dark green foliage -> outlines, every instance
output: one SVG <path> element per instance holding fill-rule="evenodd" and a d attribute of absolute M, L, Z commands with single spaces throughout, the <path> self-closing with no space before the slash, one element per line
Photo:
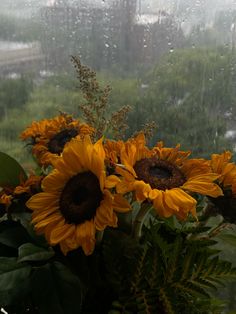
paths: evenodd
<path fill-rule="evenodd" d="M 22 214 L 19 213 L 11 216 L 16 220 L 4 220 L 0 222 L 0 308 L 3 307 L 7 310 L 9 314 L 26 314 L 24 313 L 39 314 L 57 313 L 60 314 L 79 314 L 82 300 L 81 280 L 71 271 L 69 267 L 63 264 L 64 258 L 59 254 L 55 255 L 55 250 L 45 245 L 41 238 L 34 233 L 30 222 L 26 213 Z"/>
<path fill-rule="evenodd" d="M 27 176 L 24 170 L 18 162 L 14 159 L 8 155 L 2 152 L 0 152 L 0 164 L 1 168 L 0 177 L 0 187 L 15 187 L 27 179 Z"/>
<path fill-rule="evenodd" d="M 152 224 L 150 229 L 145 228 L 145 233 L 140 245 L 133 248 L 129 246 L 130 241 L 128 237 L 121 235 L 123 246 L 119 246 L 112 235 L 109 236 L 109 241 L 105 242 L 104 252 L 106 264 L 109 270 L 109 279 L 117 292 L 117 303 L 113 303 L 113 310 L 109 313 L 146 313 L 150 314 L 163 313 L 168 314 L 187 313 L 211 313 L 211 295 L 223 281 L 236 276 L 236 269 L 233 268 L 230 262 L 220 260 L 218 256 L 218 251 L 210 248 L 218 242 L 202 237 L 195 238 L 196 234 L 204 234 L 207 228 L 201 228 L 197 229 L 192 233 L 190 228 L 183 231 L 172 229 L 165 224 L 160 222 Z M 129 253 L 127 256 L 126 249 Z"/>

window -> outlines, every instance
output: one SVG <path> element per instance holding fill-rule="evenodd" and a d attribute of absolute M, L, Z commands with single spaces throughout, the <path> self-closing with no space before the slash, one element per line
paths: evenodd
<path fill-rule="evenodd" d="M 0 148 L 30 167 L 28 156 L 22 149 L 23 145 L 18 138 L 21 131 L 34 120 L 52 117 L 62 110 L 77 115 L 81 114 L 79 108 L 82 98 L 70 56 L 79 56 L 82 62 L 95 70 L 100 81 L 111 85 L 112 89 L 110 96 L 111 111 L 129 103 L 132 110 L 127 117 L 129 128 L 126 135 L 129 136 L 149 122 L 154 122 L 157 127 L 152 141 L 163 140 L 169 147 L 180 143 L 184 149 L 189 149 L 197 157 L 208 157 L 214 152 L 222 152 L 226 149 L 236 150 L 236 15 L 236 2 L 232 0 L 0 0 Z M 234 296 L 229 295 L 231 310 L 236 308 Z"/>

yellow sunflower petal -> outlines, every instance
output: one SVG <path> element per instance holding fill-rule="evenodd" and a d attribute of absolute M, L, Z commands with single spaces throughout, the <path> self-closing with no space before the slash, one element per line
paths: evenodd
<path fill-rule="evenodd" d="M 131 143 L 127 143 L 127 148 L 126 146 L 127 151 L 126 151 L 124 146 L 121 150 L 121 158 L 122 164 L 126 165 L 130 165 L 133 166 L 135 164 L 136 160 L 136 153 L 137 149 L 135 145 Z"/>
<path fill-rule="evenodd" d="M 62 226 L 58 226 L 53 228 L 50 235 L 50 244 L 53 245 L 60 243 L 62 240 L 66 238 L 71 236 L 74 233 L 75 229 L 75 225 L 73 224 L 65 224 Z"/>
<path fill-rule="evenodd" d="M 81 246 L 81 243 L 77 240 L 76 239 L 75 234 L 74 234 L 69 237 L 65 239 L 60 242 L 60 246 L 61 250 L 64 255 L 67 255 L 68 252 L 76 249 L 80 246 Z"/>
<path fill-rule="evenodd" d="M 94 219 L 95 227 L 96 225 L 97 230 L 104 230 L 104 229 L 106 226 L 115 227 L 117 226 L 117 216 L 114 214 L 113 209 L 113 197 L 111 193 L 109 191 L 105 190 L 104 193 L 104 199 L 101 203 L 96 212 L 96 215 Z"/>
<path fill-rule="evenodd" d="M 114 175 L 109 175 L 111 176 L 106 177 L 105 183 L 105 187 L 108 188 L 114 188 L 117 184 L 121 182 L 121 181 L 118 177 Z"/>
<path fill-rule="evenodd" d="M 186 160 L 182 166 L 181 165 L 181 170 L 184 174 L 187 179 L 189 179 L 196 176 L 212 172 L 211 169 L 210 165 L 208 161 L 204 159 L 189 159 L 191 160 Z"/>
<path fill-rule="evenodd" d="M 100 187 L 103 192 L 105 181 L 105 176 L 106 178 L 104 164 L 104 160 L 95 150 L 92 154 L 90 170 L 96 175 L 99 180 L 100 184 Z"/>
<path fill-rule="evenodd" d="M 194 192 L 213 197 L 223 196 L 223 193 L 220 187 L 216 184 L 212 182 L 218 178 L 218 176 L 214 174 L 202 174 L 204 175 L 199 175 L 190 179 L 186 182 L 183 184 L 182 188 L 191 192 Z"/>
<path fill-rule="evenodd" d="M 166 190 L 164 194 L 165 201 L 168 207 L 172 209 L 176 212 L 180 212 L 184 214 L 183 216 L 186 216 L 189 212 L 194 213 L 196 208 L 197 201 L 188 194 L 182 190 L 178 188 L 175 188 L 170 190 Z"/>
<path fill-rule="evenodd" d="M 124 168 L 120 166 L 117 166 L 116 169 L 116 173 L 120 175 L 126 179 L 128 181 L 134 181 L 134 178 L 136 177 L 136 173 L 135 176 L 131 173 L 130 174 L 129 170 Z"/>
<path fill-rule="evenodd" d="M 42 220 L 36 223 L 37 228 L 39 228 L 44 227 L 52 222 L 64 221 L 64 219 L 60 214 L 56 212 L 57 213 L 52 213 L 52 214 L 46 217 Z"/>
<path fill-rule="evenodd" d="M 85 254 L 85 255 L 89 255 L 92 254 L 93 251 L 95 246 L 95 232 L 94 223 L 91 221 L 87 221 L 82 224 L 77 226 L 76 231 L 77 241 L 80 243 Z"/>
<path fill-rule="evenodd" d="M 123 180 L 116 185 L 116 189 L 117 193 L 122 194 L 126 194 L 124 193 L 130 192 L 134 190 L 134 182 L 136 181 L 130 182 L 128 182 L 124 180 Z"/>
<path fill-rule="evenodd" d="M 34 224 L 44 219 L 45 218 L 58 210 L 58 207 L 50 207 L 50 208 L 46 210 L 42 210 L 40 211 L 38 210 L 33 212 L 32 215 L 32 221 Z"/>
<path fill-rule="evenodd" d="M 42 186 L 43 190 L 47 190 L 49 192 L 60 192 L 62 191 L 64 187 L 66 182 L 68 181 L 70 177 L 64 173 L 60 172 L 56 169 L 54 169 L 48 176 L 44 178 L 42 182 Z"/>
<path fill-rule="evenodd" d="M 64 150 L 62 154 L 63 160 L 65 164 L 68 168 L 69 169 L 71 174 L 76 174 L 83 171 L 84 169 L 79 158 L 78 157 L 78 153 L 73 149 L 73 145 L 67 145 Z"/>
<path fill-rule="evenodd" d="M 228 151 L 227 151 L 222 154 L 213 154 L 211 157 L 211 165 L 213 172 L 215 172 L 221 174 L 223 169 L 222 169 L 225 163 L 228 163 L 232 157 L 232 154 Z"/>
<path fill-rule="evenodd" d="M 173 210 L 172 210 L 165 204 L 164 199 L 164 192 L 159 190 L 155 190 L 157 191 L 157 196 L 153 201 L 153 206 L 156 210 L 158 214 L 162 217 L 163 217 L 167 218 L 173 215 Z"/>
<path fill-rule="evenodd" d="M 122 213 L 124 213 L 131 210 L 131 206 L 129 202 L 123 197 L 124 196 L 120 194 L 116 194 L 115 196 L 114 194 L 113 206 L 116 211 Z"/>
<path fill-rule="evenodd" d="M 133 188 L 135 191 L 136 198 L 139 202 L 143 202 L 145 200 L 149 197 L 149 192 L 150 194 L 151 189 L 150 185 L 141 180 L 139 181 L 135 181 L 133 184 Z"/>
<path fill-rule="evenodd" d="M 26 206 L 32 210 L 44 210 L 48 208 L 54 207 L 58 205 L 59 193 L 54 193 L 42 192 L 32 196 L 26 203 Z"/>

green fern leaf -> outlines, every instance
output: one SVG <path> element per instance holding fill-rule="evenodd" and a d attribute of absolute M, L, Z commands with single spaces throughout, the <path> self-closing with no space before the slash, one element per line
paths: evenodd
<path fill-rule="evenodd" d="M 179 261 L 179 257 L 182 251 L 183 240 L 181 236 L 179 234 L 176 239 L 173 245 L 173 248 L 171 256 L 169 258 L 168 264 L 166 277 L 166 281 L 168 282 L 172 281 L 173 277 L 177 274 L 178 263 Z"/>
<path fill-rule="evenodd" d="M 191 281 L 192 283 L 197 284 L 200 286 L 202 286 L 203 290 L 205 288 L 210 288 L 214 290 L 217 290 L 216 286 L 208 280 L 204 278 L 205 279 L 199 278 L 197 278 L 193 281 Z"/>
<path fill-rule="evenodd" d="M 140 249 L 139 253 L 137 256 L 137 264 L 135 270 L 134 276 L 132 281 L 131 282 L 131 288 L 134 293 L 138 293 L 138 290 L 139 292 L 141 282 L 142 282 L 146 275 L 145 270 L 146 254 L 148 250 L 148 246 L 146 245 L 141 249 Z"/>
<path fill-rule="evenodd" d="M 210 298 L 210 295 L 200 286 L 195 283 L 188 281 L 184 281 L 182 282 L 178 282 L 173 284 L 173 286 L 176 290 L 178 294 L 178 290 L 180 290 L 186 294 L 186 293 L 190 295 L 198 295 L 203 296 L 209 298 Z"/>
<path fill-rule="evenodd" d="M 159 298 L 163 305 L 164 311 L 164 313 L 171 314 L 176 314 L 175 312 L 172 304 L 169 297 L 164 288 L 161 288 L 159 292 Z"/>

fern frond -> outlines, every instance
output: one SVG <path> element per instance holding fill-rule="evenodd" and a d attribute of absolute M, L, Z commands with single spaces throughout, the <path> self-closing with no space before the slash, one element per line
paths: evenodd
<path fill-rule="evenodd" d="M 157 302 L 156 298 L 157 292 L 155 291 L 145 292 L 147 291 L 143 291 L 137 296 L 136 301 L 137 299 L 137 307 L 138 311 L 137 314 L 145 313 L 146 314 L 150 314 L 157 313 Z"/>
<path fill-rule="evenodd" d="M 195 234 L 201 234 L 206 232 L 210 230 L 211 228 L 212 227 L 204 226 L 203 226 L 199 224 L 198 226 L 193 226 L 185 228 L 183 228 L 182 232 L 188 234 L 192 235 L 191 234 L 197 235 Z"/>
<path fill-rule="evenodd" d="M 169 258 L 167 270 L 166 277 L 166 281 L 169 282 L 173 279 L 173 277 L 176 273 L 176 272 L 178 265 L 179 257 L 182 251 L 182 247 L 183 241 L 181 236 L 177 236 L 177 237 L 173 245 L 173 248 L 171 256 Z"/>
<path fill-rule="evenodd" d="M 156 286 L 157 278 L 159 272 L 158 265 L 158 255 L 157 250 L 154 249 L 153 251 L 152 258 L 152 262 L 150 266 L 150 268 L 151 270 L 149 275 L 148 276 L 147 280 L 150 287 L 152 289 Z"/>
<path fill-rule="evenodd" d="M 175 312 L 168 296 L 164 288 L 160 288 L 159 294 L 159 298 L 163 305 L 164 311 L 164 313 L 171 314 L 176 314 L 176 312 Z"/>
<path fill-rule="evenodd" d="M 187 242 L 190 247 L 193 246 L 197 248 L 198 246 L 198 248 L 209 247 L 213 245 L 217 244 L 217 241 L 211 239 L 205 238 L 202 238 L 198 239 L 188 240 Z"/>
<path fill-rule="evenodd" d="M 139 253 L 137 256 L 137 264 L 135 269 L 135 273 L 133 278 L 131 282 L 131 290 L 136 294 L 137 294 L 140 288 L 140 284 L 145 277 L 146 273 L 145 274 L 145 270 L 146 254 L 148 250 L 148 246 L 146 245 L 141 249 L 140 249 Z"/>
<path fill-rule="evenodd" d="M 190 295 L 198 295 L 203 296 L 209 298 L 210 298 L 210 296 L 202 287 L 195 283 L 188 281 L 182 281 L 184 282 L 179 282 L 175 283 L 172 285 L 178 293 L 178 289 L 179 290 Z"/>
<path fill-rule="evenodd" d="M 219 264 L 219 258 L 217 255 L 216 257 L 212 258 L 214 259 L 208 260 L 207 267 L 206 265 L 205 270 L 202 275 L 204 278 L 210 275 L 211 274 L 213 274 Z M 231 264 L 230 267 L 231 269 Z"/>
<path fill-rule="evenodd" d="M 192 283 L 197 284 L 200 286 L 202 286 L 204 288 L 209 288 L 215 290 L 217 290 L 217 288 L 213 283 L 206 279 L 200 278 L 196 278 L 195 280 L 191 280 Z"/>
<path fill-rule="evenodd" d="M 191 277 L 192 270 L 193 268 L 196 255 L 196 251 L 192 249 L 191 250 L 187 250 L 187 251 L 184 258 L 182 262 L 183 270 L 182 275 L 180 281 L 185 280 L 187 278 Z"/>
<path fill-rule="evenodd" d="M 193 279 L 193 280 L 198 277 L 199 277 L 200 273 L 205 270 L 205 268 L 206 262 L 208 258 L 208 254 L 206 252 L 202 252 L 202 254 L 200 254 L 197 256 L 196 267 L 195 265 L 196 270 L 192 273 L 191 279 Z"/>

